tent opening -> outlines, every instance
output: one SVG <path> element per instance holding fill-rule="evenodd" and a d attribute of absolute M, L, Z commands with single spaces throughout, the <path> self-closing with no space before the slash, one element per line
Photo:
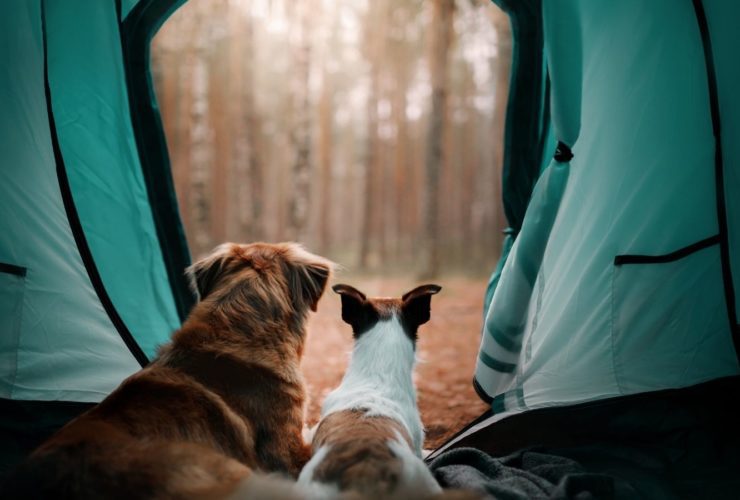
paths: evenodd
<path fill-rule="evenodd" d="M 504 126 L 511 60 L 511 33 L 508 16 L 491 2 L 328 1 L 298 2 L 254 0 L 190 1 L 181 6 L 165 23 L 152 42 L 151 60 L 153 79 L 167 141 L 178 202 L 191 253 L 195 259 L 223 241 L 298 241 L 344 266 L 336 281 L 353 284 L 369 295 L 397 296 L 423 281 L 442 284 L 444 291 L 433 300 L 432 321 L 421 330 L 419 376 L 420 402 L 432 448 L 485 409 L 470 386 L 479 340 L 486 280 L 498 259 L 506 223 L 500 200 Z M 304 366 L 312 399 L 309 413 L 315 422 L 324 394 L 337 385 L 344 370 L 352 336 L 340 318 L 339 299 L 329 291 L 313 320 Z"/>

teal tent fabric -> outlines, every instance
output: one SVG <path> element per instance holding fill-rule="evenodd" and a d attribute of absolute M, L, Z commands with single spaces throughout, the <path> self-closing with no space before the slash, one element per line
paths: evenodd
<path fill-rule="evenodd" d="M 132 10 L 142 1 L 147 1 L 145 0 L 120 0 L 120 18 L 125 19 Z"/>
<path fill-rule="evenodd" d="M 570 169 L 568 164 L 553 163 L 545 172 L 535 187 L 527 216 L 521 231 L 510 251 L 485 321 L 481 350 L 476 370 L 477 389 L 483 398 L 490 402 L 491 386 L 487 384 L 494 379 L 498 385 L 496 393 L 501 393 L 506 397 L 514 397 L 524 405 L 517 365 L 518 358 L 522 350 L 529 298 L 533 294 L 542 261 L 568 178 Z M 494 310 L 498 312 L 495 316 L 490 313 Z M 514 390 L 508 390 L 513 384 Z M 495 348 L 488 347 L 492 343 Z M 481 381 L 487 385 L 481 386 Z"/>
<path fill-rule="evenodd" d="M 19 400 L 96 402 L 103 398 L 127 376 L 139 369 L 181 322 L 164 259 L 172 249 L 162 246 L 131 120 L 120 18 L 137 6 L 137 2 L 32 1 L 10 0 L 0 6 L 0 101 L 4 107 L 0 119 L 0 159 L 3 174 L 0 199 L 0 398 Z"/>
<path fill-rule="evenodd" d="M 83 0 L 70 0 L 63 2 L 49 2 L 46 15 L 49 53 L 49 72 L 53 108 L 60 144 L 76 206 L 94 258 L 113 302 L 142 350 L 150 357 L 179 324 L 164 266 L 131 127 L 115 5 L 110 2 L 89 3 Z"/>
<path fill-rule="evenodd" d="M 740 66 L 735 61 L 740 35 L 733 22 L 740 14 L 740 4 L 720 1 L 565 0 L 558 2 L 496 0 L 511 15 L 515 54 L 505 142 L 504 202 L 510 226 L 500 267 L 491 279 L 476 379 L 478 391 L 501 413 L 691 385 L 737 373 L 737 311 L 740 307 L 740 122 Z M 188 251 L 172 244 L 183 237 L 166 172 L 169 165 L 148 74 L 148 44 L 153 32 L 183 0 L 123 0 L 91 3 L 80 0 L 9 0 L 0 7 L 0 103 L 0 151 L 4 181 L 0 186 L 0 315 L 0 399 L 97 401 L 152 356 L 187 310 L 187 301 L 177 293 Z M 571 161 L 549 160 L 558 141 L 575 154 Z M 697 5 L 706 19 L 699 23 Z"/>
<path fill-rule="evenodd" d="M 551 79 L 552 124 L 555 138 L 573 148 L 571 162 L 550 164 L 537 183 L 518 237 L 512 248 L 487 311 L 476 375 L 476 389 L 500 416 L 535 408 L 569 404 L 691 385 L 740 373 L 733 336 L 736 329 L 724 281 L 735 283 L 740 272 L 723 264 L 715 166 L 715 143 L 709 81 L 701 32 L 693 2 L 623 0 L 543 2 L 545 47 Z M 731 59 L 738 37 L 724 20 L 740 16 L 740 4 L 707 1 L 708 25 L 714 54 L 721 116 L 731 130 L 737 126 L 740 107 L 730 88 L 737 88 L 737 66 Z M 736 189 L 740 163 L 735 155 L 738 135 L 731 136 L 721 133 L 730 151 L 724 153 L 725 196 L 730 260 L 737 260 L 738 215 Z"/>
<path fill-rule="evenodd" d="M 736 320 L 740 325 L 740 321 L 737 317 L 740 311 L 740 167 L 740 108 L 740 64 L 737 64 L 737 49 L 740 45 L 740 32 L 737 28 L 737 11 L 730 12 L 731 7 L 721 0 L 712 0 L 703 2 L 712 41 L 711 45 L 717 79 L 718 98 L 720 105 L 718 110 L 721 123 L 721 151 L 725 166 L 724 171 L 724 201 L 726 208 L 727 222 L 728 256 L 732 273 Z"/>
<path fill-rule="evenodd" d="M 553 125 L 558 132 L 558 140 L 571 147 L 576 143 L 580 131 L 582 82 L 583 46 L 582 31 L 574 21 L 578 19 L 580 3 L 574 2 L 564 2 L 558 5 L 551 2 L 544 2 L 542 6 L 546 37 L 545 49 L 552 86 L 550 101 Z"/>
<path fill-rule="evenodd" d="M 111 324 L 90 281 L 74 239 L 63 203 L 57 176 L 44 91 L 44 52 L 40 3 L 16 0 L 3 3 L 0 18 L 0 72 L 0 100 L 4 105 L 0 117 L 0 135 L 4 181 L 0 185 L 0 262 L 22 267 L 26 270 L 25 276 L 2 275 L 3 284 L 0 288 L 0 300 L 3 310 L 0 343 L 0 397 L 20 399 L 98 401 L 139 366 Z"/>
<path fill-rule="evenodd" d="M 502 167 L 502 195 L 505 214 L 513 235 L 519 231 L 533 187 L 539 175 L 542 158 L 542 153 L 537 146 L 548 123 L 542 113 L 546 78 L 543 49 L 543 32 L 541 10 L 541 0 L 495 0 L 498 5 L 509 14 L 512 33 L 512 62 L 504 139 L 504 148 L 509 153 L 505 155 Z"/>
<path fill-rule="evenodd" d="M 154 91 L 150 64 L 150 46 L 152 38 L 165 21 L 185 0 L 142 0 L 126 16 L 119 26 L 132 126 L 144 181 L 146 185 L 149 205 L 160 244 L 168 279 L 178 315 L 183 320 L 196 300 L 182 271 L 190 262 L 191 258 L 179 212 L 165 136 Z"/>

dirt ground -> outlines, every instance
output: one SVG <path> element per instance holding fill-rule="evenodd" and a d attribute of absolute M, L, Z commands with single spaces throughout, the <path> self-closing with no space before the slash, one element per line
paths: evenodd
<path fill-rule="evenodd" d="M 434 449 L 465 425 L 485 411 L 487 407 L 476 395 L 471 384 L 479 345 L 482 316 L 482 303 L 486 282 L 457 277 L 436 280 L 443 290 L 432 299 L 431 321 L 419 328 L 418 356 L 420 360 L 416 367 L 415 378 L 418 390 L 421 416 L 426 429 L 425 448 Z M 309 334 L 302 367 L 307 381 L 309 396 L 308 419 L 311 426 L 319 419 L 321 404 L 327 393 L 339 384 L 346 368 L 352 346 L 351 328 L 341 320 L 341 306 L 339 296 L 329 290 L 320 302 L 318 312 L 309 319 Z M 334 281 L 351 284 L 369 296 L 399 296 L 420 283 L 410 278 L 371 278 L 340 276 Z"/>

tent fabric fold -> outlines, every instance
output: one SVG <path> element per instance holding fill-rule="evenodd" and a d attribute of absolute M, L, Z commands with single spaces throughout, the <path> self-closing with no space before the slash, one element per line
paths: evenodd
<path fill-rule="evenodd" d="M 0 61 L 4 75 L 0 82 L 0 98 L 4 110 L 0 118 L 4 178 L 0 186 L 0 281 L 0 327 L 0 398 L 19 400 L 96 402 L 102 399 L 126 377 L 137 370 L 180 323 L 163 258 L 163 251 L 154 222 L 131 123 L 119 27 L 119 2 L 39 1 L 10 0 L 0 7 Z"/>
<path fill-rule="evenodd" d="M 501 261 L 489 281 L 474 387 L 492 411 L 470 433 L 507 419 L 604 402 L 690 389 L 740 376 L 740 125 L 739 2 L 712 0 L 559 0 L 494 0 L 510 15 L 514 47 L 504 145 L 502 196 L 508 223 Z M 190 259 L 174 192 L 166 143 L 151 82 L 148 45 L 157 29 L 185 0 L 5 0 L 0 6 L 0 146 L 3 175 L 0 190 L 0 404 L 10 417 L 22 419 L 28 408 L 65 408 L 53 417 L 56 424 L 105 397 L 125 378 L 142 367 L 185 317 L 194 299 L 182 274 Z"/>
<path fill-rule="evenodd" d="M 736 127 L 740 111 L 735 95 L 728 97 L 726 78 L 735 80 L 738 73 L 726 54 L 738 37 L 722 21 L 737 15 L 739 7 L 725 2 L 618 1 L 573 1 L 543 3 L 544 44 L 552 86 L 551 99 L 553 133 L 557 140 L 571 147 L 574 157 L 567 163 L 553 162 L 539 177 L 520 230 L 508 256 L 486 314 L 475 378 L 479 390 L 501 416 L 543 407 L 568 405 L 601 399 L 688 386 L 740 373 L 735 346 L 737 329 L 732 288 L 740 272 L 731 268 L 740 250 L 734 238 L 738 230 L 734 198 L 727 195 L 739 185 L 720 181 L 739 177 L 740 160 L 717 150 L 727 136 L 718 134 L 712 109 L 721 110 L 721 117 Z M 706 36 L 695 5 L 707 5 Z M 705 50 L 711 50 L 715 73 L 709 73 Z M 568 171 L 554 189 L 558 169 Z M 713 105 L 713 78 L 720 91 Z M 720 172 L 715 168 L 718 155 L 723 162 Z"/>

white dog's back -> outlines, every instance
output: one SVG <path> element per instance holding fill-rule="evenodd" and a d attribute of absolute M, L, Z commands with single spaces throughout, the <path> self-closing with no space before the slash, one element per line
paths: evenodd
<path fill-rule="evenodd" d="M 429 497 L 442 491 L 421 458 L 423 432 L 412 376 L 415 359 L 416 334 L 418 326 L 428 321 L 431 296 L 440 290 L 435 284 L 416 288 L 399 299 L 367 299 L 360 291 L 345 285 L 337 285 L 333 289 L 342 296 L 342 318 L 354 328 L 355 344 L 349 367 L 339 387 L 330 393 L 322 406 L 322 419 L 313 438 L 313 456 L 300 475 L 299 484 L 333 484 L 342 492 L 354 491 L 365 497 L 410 499 Z"/>

